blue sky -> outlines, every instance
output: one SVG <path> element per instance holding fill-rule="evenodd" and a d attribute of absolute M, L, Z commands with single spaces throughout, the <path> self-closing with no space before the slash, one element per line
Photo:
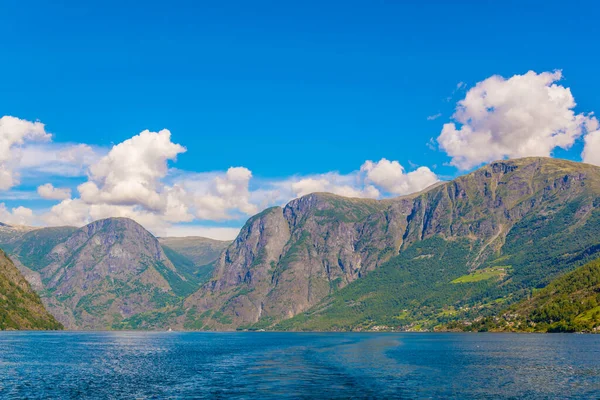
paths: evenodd
<path fill-rule="evenodd" d="M 443 148 L 436 142 L 445 123 L 449 123 L 458 104 L 475 85 L 497 74 L 507 79 L 519 74 L 563 71 L 550 81 L 569 90 L 578 106 L 564 108 L 586 118 L 600 107 L 597 44 L 599 29 L 592 17 L 600 11 L 595 2 L 558 2 L 428 1 L 260 2 L 144 1 L 3 1 L 0 16 L 0 76 L 0 115 L 44 123 L 45 132 L 52 134 L 52 149 L 45 140 L 43 151 L 59 154 L 64 145 L 87 144 L 97 158 L 78 165 L 79 172 L 64 173 L 55 168 L 26 168 L 19 159 L 10 162 L 19 182 L 0 192 L 7 213 L 20 206 L 33 210 L 34 217 L 22 222 L 41 224 L 52 223 L 40 216 L 64 199 L 41 198 L 36 188 L 46 183 L 71 190 L 72 199 L 81 197 L 76 186 L 90 180 L 90 167 L 117 145 L 147 129 L 152 133 L 168 128 L 171 142 L 187 148 L 175 157 L 151 161 L 155 167 L 166 161 L 173 171 L 148 177 L 150 189 L 162 196 L 180 180 L 195 180 L 193 192 L 220 202 L 230 215 L 213 217 L 195 208 L 187 220 L 173 220 L 168 226 L 187 227 L 187 234 L 200 227 L 239 227 L 251 212 L 305 192 L 288 190 L 256 200 L 267 191 L 306 178 L 351 187 L 373 197 L 366 187 L 377 182 L 378 197 L 401 194 L 419 186 L 411 183 L 399 188 L 381 174 L 366 180 L 357 173 L 366 161 L 396 160 L 406 174 L 424 165 L 439 179 L 449 179 L 476 167 L 478 160 L 456 161 L 462 150 Z M 240 197 L 217 190 L 215 180 L 231 167 L 243 167 L 252 173 L 245 187 L 241 174 L 239 188 L 254 207 L 229 201 L 226 196 Z M 95 185 L 108 193 L 102 201 L 110 206 L 131 207 L 164 217 L 164 205 L 151 206 L 118 196 L 103 176 L 96 176 Z M 588 129 L 584 128 L 566 140 L 568 151 L 549 143 L 549 154 L 579 161 Z M 496 153 L 507 157 L 529 154 L 521 148 Z M 36 140 L 15 145 L 12 149 L 40 145 Z M 185 232 L 162 227 L 155 232 Z M 384 165 L 392 172 L 397 164 Z M 545 119 L 543 112 L 533 118 Z"/>

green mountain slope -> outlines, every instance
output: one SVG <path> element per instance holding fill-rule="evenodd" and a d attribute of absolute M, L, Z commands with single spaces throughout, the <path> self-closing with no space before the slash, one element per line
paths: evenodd
<path fill-rule="evenodd" d="M 71 227 L 33 228 L 26 229 L 3 226 L 5 239 L 0 246 L 10 253 L 17 266 L 40 295 L 50 311 L 69 329 L 164 329 L 177 324 L 176 319 L 183 314 L 183 302 L 186 297 L 198 289 L 199 285 L 207 280 L 213 270 L 211 264 L 218 256 L 219 252 L 227 243 L 201 238 L 167 238 L 161 239 L 173 247 L 161 245 L 156 238 L 134 221 L 124 218 L 111 218 L 94 222 L 80 229 Z M 209 265 L 197 265 L 205 261 Z"/>
<path fill-rule="evenodd" d="M 168 325 L 164 318 L 156 318 L 153 313 L 177 313 L 184 298 L 198 288 L 198 284 L 184 273 L 180 273 L 166 256 L 156 238 L 134 221 L 124 218 L 111 218 L 94 222 L 80 229 L 64 228 L 45 228 L 30 232 L 13 243 L 13 253 L 26 275 L 35 285 L 45 303 L 54 316 L 70 329 L 164 328 L 163 324 Z"/>
<path fill-rule="evenodd" d="M 450 182 L 441 183 L 413 195 L 379 201 L 316 193 L 293 200 L 284 207 L 272 207 L 250 218 L 232 243 L 210 243 L 194 238 L 163 238 L 159 241 L 135 222 L 121 218 L 98 221 L 75 231 L 39 231 L 4 234 L 18 266 L 56 316 L 68 326 L 89 329 L 163 329 L 167 327 L 208 330 L 259 329 L 303 330 L 430 330 L 486 321 L 567 273 L 600 256 L 600 167 L 544 157 L 495 162 Z"/>
<path fill-rule="evenodd" d="M 0 330 L 15 329 L 32 329 L 51 330 L 62 329 L 61 324 L 55 320 L 53 316 L 46 311 L 40 299 L 4 252 L 0 250 Z"/>
<path fill-rule="evenodd" d="M 489 317 L 469 323 L 453 323 L 450 328 L 470 331 L 477 330 L 547 332 L 596 332 L 600 331 L 600 258 L 586 264 L 554 280 L 543 289 L 535 291 L 531 297 L 521 301 L 500 313 L 498 317 Z"/>
<path fill-rule="evenodd" d="M 406 205 L 411 203 L 410 199 L 396 201 L 392 210 L 390 202 L 365 199 L 346 198 L 326 193 L 316 193 L 291 201 L 285 208 L 275 207 L 268 209 L 249 219 L 234 242 L 225 251 L 215 265 L 215 271 L 210 282 L 186 300 L 186 306 L 191 308 L 186 323 L 189 328 L 200 329 L 232 329 L 249 325 L 263 319 L 266 323 L 290 317 L 311 307 L 334 290 L 356 280 L 391 256 L 402 235 L 402 220 L 389 222 L 388 217 L 405 212 Z"/>
<path fill-rule="evenodd" d="M 469 174 L 410 197 L 377 202 L 353 199 L 358 206 L 354 209 L 345 208 L 344 200 L 331 196 L 311 195 L 290 203 L 283 211 L 283 219 L 293 232 L 284 238 L 283 251 L 270 259 L 275 268 L 258 276 L 260 264 L 247 260 L 239 265 L 251 266 L 225 281 L 217 274 L 213 286 L 194 295 L 201 312 L 212 309 L 231 317 L 230 327 L 249 309 L 261 307 L 251 324 L 236 323 L 243 328 L 265 328 L 301 330 L 430 329 L 453 320 L 470 319 L 493 314 L 530 293 L 531 289 L 544 287 L 552 279 L 596 257 L 600 250 L 600 167 L 556 159 L 528 158 L 496 162 Z M 229 262 L 224 262 L 220 270 L 229 273 L 237 270 L 231 251 L 251 242 L 242 229 L 242 234 L 226 252 Z M 228 293 L 223 306 L 206 292 Z M 257 287 L 262 281 L 264 296 L 252 299 L 252 289 Z M 288 273 L 283 285 L 277 272 L 282 270 Z M 256 256 L 267 245 L 250 248 Z M 326 286 L 316 279 L 323 275 Z M 267 232 L 266 226 L 255 231 Z M 274 301 L 275 312 L 268 306 Z M 227 324 L 214 324 L 223 329 Z M 246 304 L 238 298 L 250 299 Z"/>
<path fill-rule="evenodd" d="M 54 247 L 64 241 L 78 229 L 74 227 L 49 227 L 32 230 L 27 232 L 10 243 L 4 245 L 0 244 L 0 246 L 14 257 L 18 257 L 19 261 L 33 270 L 37 271 L 43 268 L 53 261 L 48 255 Z"/>
<path fill-rule="evenodd" d="M 458 319 L 469 319 L 492 314 L 514 301 L 523 297 L 533 288 L 543 287 L 553 278 L 582 264 L 600 251 L 600 239 L 597 235 L 600 225 L 600 168 L 588 165 L 555 159 L 523 159 L 494 163 L 475 172 L 433 189 L 416 198 L 399 254 L 366 277 L 327 297 L 312 309 L 278 325 L 277 329 L 407 329 L 411 330 L 432 329 L 439 324 Z"/>

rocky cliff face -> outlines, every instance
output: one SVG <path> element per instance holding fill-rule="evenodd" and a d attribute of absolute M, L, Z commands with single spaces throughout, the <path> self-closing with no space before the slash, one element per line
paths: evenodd
<path fill-rule="evenodd" d="M 62 327 L 45 309 L 38 295 L 33 291 L 28 283 L 5 253 L 0 250 L 0 330 L 31 329 L 51 329 L 49 330 L 61 329 Z"/>
<path fill-rule="evenodd" d="M 39 276 L 39 284 L 43 290 L 43 299 L 53 314 L 67 327 L 73 329 L 97 329 L 118 328 L 120 323 L 143 313 L 174 307 L 179 298 L 195 288 L 187 278 L 178 272 L 165 254 L 156 238 L 134 221 L 122 217 L 96 221 L 72 232 L 66 237 L 56 237 L 57 241 L 43 257 L 31 259 L 26 256 L 36 247 L 22 243 L 14 250 L 19 250 L 19 260 L 28 271 Z"/>
<path fill-rule="evenodd" d="M 83 228 L 15 229 L 3 226 L 0 242 L 57 318 L 68 327 L 89 329 L 182 327 L 188 329 L 276 328 L 281 329 L 368 329 L 385 325 L 413 329 L 430 328 L 453 318 L 465 320 L 477 318 L 517 300 L 600 253 L 600 167 L 556 159 L 530 158 L 495 162 L 472 173 L 409 196 L 379 201 L 342 197 L 318 192 L 292 201 L 284 207 L 272 207 L 249 219 L 236 239 L 219 253 L 226 244 L 188 238 L 164 238 L 159 241 L 135 222 L 125 219 L 110 219 L 95 222 Z"/>
<path fill-rule="evenodd" d="M 224 247 L 230 243 L 203 238 L 161 238 L 161 243 L 140 225 L 127 218 L 111 218 L 94 222 L 82 228 L 66 227 L 41 228 L 1 226 L 4 235 L 0 235 L 0 246 L 12 255 L 15 264 L 31 285 L 42 297 L 49 310 L 69 329 L 165 329 L 174 324 L 177 316 L 183 314 L 182 305 L 184 298 L 197 289 L 212 273 L 215 261 Z"/>
<path fill-rule="evenodd" d="M 403 242 L 403 234 L 412 208 L 413 196 L 399 198 L 392 201 L 382 201 L 346 198 L 326 193 L 316 193 L 291 201 L 285 208 L 277 207 L 269 209 L 250 219 L 234 242 L 223 254 L 218 262 L 211 282 L 188 299 L 185 303 L 206 317 L 196 327 L 226 329 L 232 325 L 239 326 L 256 323 L 260 320 L 273 321 L 291 317 L 315 305 L 324 297 L 356 280 L 398 252 Z M 208 310 L 216 311 L 218 319 L 207 317 Z"/>
<path fill-rule="evenodd" d="M 538 215 L 550 215 L 566 204 L 576 201 L 585 203 L 578 206 L 589 211 L 594 207 L 594 202 L 600 193 L 600 169 L 594 166 L 562 160 L 542 158 L 527 158 L 525 159 L 495 162 L 472 173 L 458 178 L 434 189 L 416 198 L 413 205 L 408 226 L 404 234 L 404 247 L 429 237 L 438 236 L 448 239 L 459 237 L 465 237 L 481 241 L 481 255 L 475 261 L 473 267 L 503 246 L 507 235 L 515 224 L 531 213 Z"/>
<path fill-rule="evenodd" d="M 199 317 L 195 327 L 206 329 L 228 329 L 247 326 L 264 327 L 314 308 L 326 306 L 320 303 L 385 263 L 432 239 L 466 243 L 463 274 L 483 267 L 506 252 L 520 259 L 527 258 L 527 235 L 545 244 L 554 228 L 564 229 L 563 235 L 585 232 L 591 233 L 595 228 L 596 210 L 600 204 L 600 167 L 541 157 L 496 162 L 472 173 L 411 196 L 381 201 L 345 198 L 328 194 L 313 194 L 292 201 L 284 208 L 272 208 L 250 219 L 232 245 L 227 249 L 218 262 L 211 282 L 187 299 L 186 304 Z M 426 264 L 438 262 L 439 240 L 433 249 L 422 248 L 417 259 Z M 538 278 L 525 281 L 526 269 L 525 265 L 514 278 L 525 285 L 537 285 L 542 283 Z M 591 247 L 600 240 L 589 235 L 579 245 L 581 250 Z"/>

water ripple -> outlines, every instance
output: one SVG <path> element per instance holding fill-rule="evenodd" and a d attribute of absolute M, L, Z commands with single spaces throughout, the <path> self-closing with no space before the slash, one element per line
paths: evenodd
<path fill-rule="evenodd" d="M 539 398 L 582 399 L 597 398 L 600 391 L 600 335 L 436 334 L 212 333 L 73 332 L 0 332 L 0 399 L 181 399 L 227 398 L 248 399 L 314 398 L 327 399 L 370 398 Z"/>

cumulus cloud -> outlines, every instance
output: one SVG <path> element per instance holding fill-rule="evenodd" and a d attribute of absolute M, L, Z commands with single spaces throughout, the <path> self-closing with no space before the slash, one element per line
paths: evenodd
<path fill-rule="evenodd" d="M 96 219 L 116 216 L 132 218 L 152 230 L 158 232 L 163 231 L 175 223 L 191 221 L 195 219 L 221 220 L 238 218 L 242 215 L 252 215 L 258 211 L 258 207 L 250 202 L 249 182 L 252 176 L 251 171 L 243 167 L 231 167 L 224 173 L 198 174 L 185 174 L 174 180 L 168 177 L 168 161 L 175 160 L 177 155 L 185 151 L 184 147 L 171 141 L 171 134 L 167 129 L 159 132 L 145 131 L 113 147 L 106 155 L 90 165 L 88 180 L 77 187 L 79 197 L 72 199 L 65 196 L 62 202 L 54 206 L 43 217 L 44 222 L 51 225 L 82 225 Z M 44 185 L 39 188 L 40 195 L 57 198 L 59 195 L 55 188 Z M 171 180 L 170 184 L 164 183 Z"/>
<path fill-rule="evenodd" d="M 430 121 L 435 120 L 440 117 L 441 117 L 442 114 L 440 113 L 436 113 L 438 114 L 431 115 L 427 117 L 427 120 Z"/>
<path fill-rule="evenodd" d="M 45 131 L 44 123 L 36 122 L 32 122 L 9 116 L 3 116 L 0 120 L 0 190 L 6 190 L 18 184 L 19 178 L 17 168 L 22 155 L 20 147 L 24 144 L 29 142 L 50 141 L 51 135 Z"/>
<path fill-rule="evenodd" d="M 67 188 L 55 188 L 51 183 L 47 183 L 42 185 L 37 188 L 37 191 L 40 196 L 45 199 L 62 200 L 71 198 L 71 189 Z"/>
<path fill-rule="evenodd" d="M 90 214 L 90 205 L 87 204 L 79 199 L 66 199 L 52 207 L 49 212 L 42 215 L 42 219 L 45 224 L 53 226 L 82 226 L 92 221 Z"/>
<path fill-rule="evenodd" d="M 582 158 L 583 162 L 592 164 L 600 166 L 600 130 L 595 130 L 585 135 L 585 144 L 584 149 L 582 153 Z"/>
<path fill-rule="evenodd" d="M 32 209 L 21 206 L 16 207 L 9 210 L 4 203 L 0 203 L 0 221 L 6 224 L 13 225 L 31 225 L 34 223 L 35 217 Z"/>
<path fill-rule="evenodd" d="M 377 162 L 367 161 L 362 165 L 360 170 L 365 173 L 367 182 L 370 182 L 389 193 L 399 195 L 404 195 L 420 191 L 433 184 L 439 181 L 437 175 L 427 167 L 420 167 L 413 171 L 406 173 L 404 167 L 397 161 L 390 161 L 384 158 Z"/>
<path fill-rule="evenodd" d="M 469 169 L 482 163 L 509 157 L 540 156 L 549 156 L 556 147 L 567 149 L 584 133 L 595 129 L 597 121 L 592 115 L 576 114 L 573 110 L 576 104 L 569 88 L 556 84 L 562 77 L 561 71 L 537 73 L 530 71 L 523 75 L 516 75 L 508 79 L 498 76 L 493 76 L 479 83 L 468 91 L 465 98 L 458 102 L 456 111 L 453 116 L 454 122 L 445 124 L 437 141 L 441 149 L 452 158 L 451 164 L 461 169 Z"/>
<path fill-rule="evenodd" d="M 347 197 L 378 198 L 380 194 L 379 190 L 373 186 L 369 185 L 362 187 L 356 187 L 350 184 L 345 184 L 343 177 L 333 173 L 331 174 L 325 174 L 318 177 L 301 179 L 291 184 L 294 197 L 299 197 L 316 192 L 328 192 Z"/>
<path fill-rule="evenodd" d="M 86 144 L 60 143 L 25 143 L 35 140 L 50 140 L 41 124 L 4 117 L 2 149 L 20 150 L 18 162 L 9 166 L 18 165 L 19 170 L 9 169 L 12 186 L 17 171 L 25 171 L 37 179 L 55 176 L 86 176 L 87 180 L 78 186 L 75 194 L 69 187 L 55 187 L 51 181 L 37 187 L 37 193 L 41 198 L 60 201 L 40 216 L 28 208 L 18 207 L 9 210 L 3 204 L 0 215 L 6 222 L 19 223 L 42 222 L 47 225 L 64 225 L 81 226 L 98 219 L 113 217 L 127 217 L 135 220 L 156 234 L 162 235 L 177 232 L 191 234 L 192 230 L 202 226 L 186 224 L 198 220 L 222 221 L 227 220 L 242 220 L 269 206 L 286 204 L 291 199 L 315 192 L 328 192 L 350 197 L 378 198 L 420 190 L 438 179 L 426 166 L 407 173 L 398 162 L 383 159 L 378 162 L 367 161 L 360 169 L 347 174 L 332 172 L 307 176 L 295 176 L 285 179 L 260 179 L 254 184 L 252 172 L 244 167 L 232 167 L 225 171 L 194 173 L 169 168 L 169 164 L 187 149 L 171 140 L 171 134 L 167 129 L 157 132 L 145 131 L 108 149 L 92 147 Z M 239 228 L 201 227 L 210 237 L 232 238 Z M 14 192 L 11 197 L 26 198 L 35 198 L 35 192 L 23 193 Z M 2 166 L 9 165 L 4 157 Z"/>
<path fill-rule="evenodd" d="M 225 173 L 199 174 L 189 177 L 182 183 L 192 195 L 196 218 L 207 220 L 223 220 L 239 218 L 241 213 L 243 215 L 252 215 L 258 211 L 258 207 L 250 201 L 250 196 L 249 183 L 252 177 L 251 171 L 244 167 L 231 167 Z"/>
<path fill-rule="evenodd" d="M 78 190 L 82 200 L 91 203 L 102 203 L 116 205 L 139 205 L 150 210 L 163 210 L 167 206 L 165 196 L 162 196 L 164 188 L 160 180 L 167 175 L 167 160 L 174 160 L 179 153 L 185 152 L 185 148 L 178 144 L 172 143 L 170 139 L 171 133 L 166 129 L 156 133 L 147 130 L 113 147 L 108 154 L 90 167 L 90 177 L 89 181 L 79 186 Z"/>
<path fill-rule="evenodd" d="M 46 213 L 41 217 L 43 222 L 48 225 L 57 226 L 64 225 L 77 226 L 81 226 L 99 219 L 114 217 L 124 217 L 133 219 L 151 231 L 157 231 L 168 228 L 172 222 L 183 222 L 190 221 L 193 217 L 189 214 L 184 218 L 179 218 L 175 221 L 169 218 L 167 214 L 150 211 L 134 205 L 130 206 L 114 205 L 102 203 L 92 204 L 85 202 L 78 198 L 74 199 L 67 199 L 54 206 Z"/>
<path fill-rule="evenodd" d="M 97 219 L 111 217 L 126 217 L 134 219 L 149 228 L 163 228 L 174 222 L 190 221 L 194 218 L 189 212 L 187 202 L 187 194 L 183 188 L 177 185 L 168 186 L 163 181 L 168 171 L 168 161 L 176 159 L 177 155 L 185 151 L 184 147 L 171 141 L 170 131 L 151 132 L 147 130 L 131 138 L 114 146 L 107 154 L 90 165 L 88 181 L 78 186 L 79 198 L 72 199 L 67 198 L 60 203 L 52 207 L 50 211 L 43 216 L 43 220 L 49 225 L 81 225 Z M 66 156 L 76 161 L 85 160 L 89 154 L 86 147 L 73 147 Z"/>
<path fill-rule="evenodd" d="M 295 176 L 279 180 L 269 180 L 261 179 L 257 180 L 258 189 L 251 191 L 250 196 L 251 203 L 258 205 L 259 209 L 263 209 L 269 206 L 276 205 L 283 205 L 295 198 L 317 192 L 327 192 L 336 194 L 341 196 L 367 198 L 378 198 L 381 194 L 377 188 L 369 184 L 365 184 L 364 178 L 359 171 L 355 171 L 348 174 L 341 174 L 337 172 L 329 172 L 321 174 L 316 174 L 308 176 Z"/>
<path fill-rule="evenodd" d="M 407 173 L 398 161 L 390 161 L 384 158 L 377 162 L 367 161 L 359 169 L 348 174 L 333 172 L 302 177 L 293 177 L 279 181 L 261 182 L 261 189 L 251 192 L 251 201 L 263 208 L 269 205 L 286 203 L 291 199 L 316 192 L 328 192 L 348 197 L 370 198 L 374 199 L 396 195 L 404 195 L 419 191 L 431 185 L 439 180 L 436 174 L 426 167 L 420 167 L 413 171 Z"/>

